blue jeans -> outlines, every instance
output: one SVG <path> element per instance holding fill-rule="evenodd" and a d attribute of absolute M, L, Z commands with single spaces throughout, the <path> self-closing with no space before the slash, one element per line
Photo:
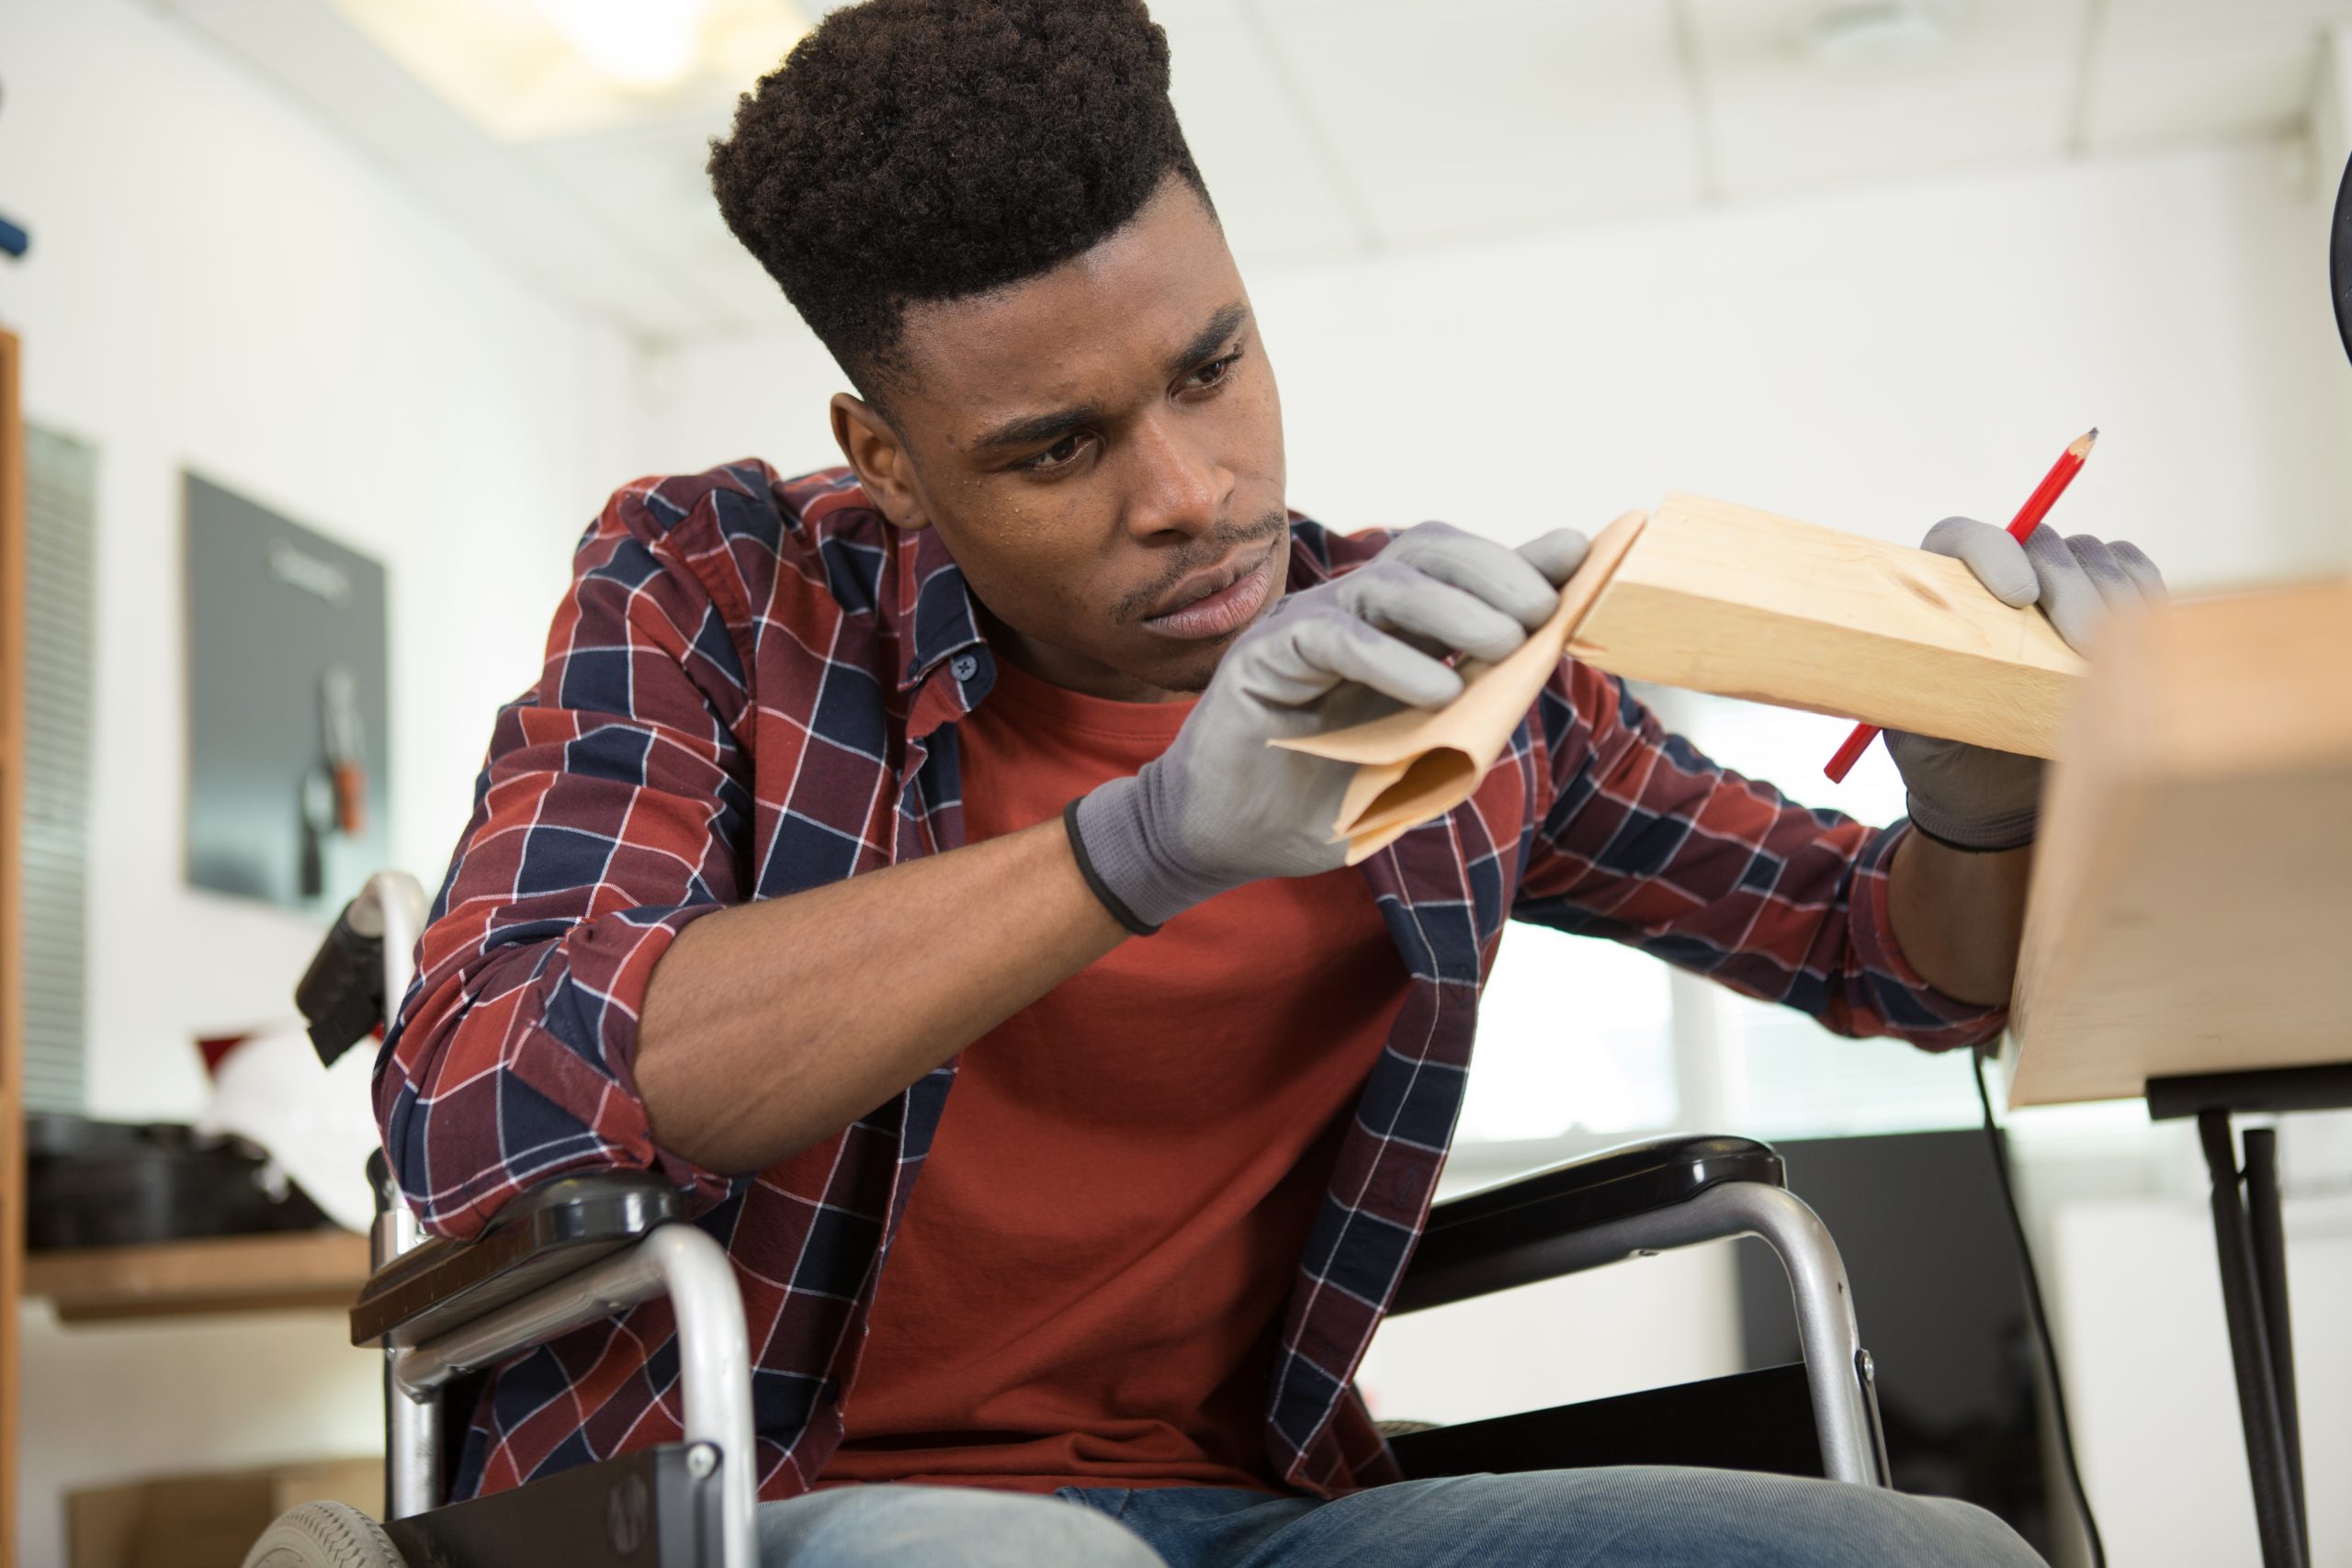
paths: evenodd
<path fill-rule="evenodd" d="M 1971 1505 L 1823 1481 L 1700 1469 L 1622 1467 L 1408 1481 L 1324 1502 L 1224 1488 L 1065 1488 L 1050 1497 L 939 1486 L 856 1485 L 760 1506 L 762 1568 L 2041 1568 L 2041 1561 L 2004 1522 Z"/>

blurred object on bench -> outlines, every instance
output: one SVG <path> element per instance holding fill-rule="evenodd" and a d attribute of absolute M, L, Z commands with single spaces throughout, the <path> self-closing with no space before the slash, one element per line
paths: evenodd
<path fill-rule="evenodd" d="M 324 1066 L 300 1023 L 290 1021 L 221 1042 L 203 1043 L 213 1089 L 210 1103 L 196 1125 L 204 1135 L 234 1137 L 264 1151 L 272 1165 L 264 1182 L 279 1191 L 288 1181 L 342 1228 L 365 1234 L 374 1223 L 374 1201 L 364 1174 L 365 1161 L 380 1143 L 371 1107 L 372 1050 L 353 1052 Z"/>
<path fill-rule="evenodd" d="M 33 1251 L 132 1245 L 196 1237 L 313 1228 L 326 1222 L 322 1212 L 297 1190 L 273 1196 L 262 1179 L 266 1157 L 233 1141 L 207 1143 L 190 1127 L 171 1123 L 114 1123 L 45 1112 L 27 1117 L 27 1247 Z"/>

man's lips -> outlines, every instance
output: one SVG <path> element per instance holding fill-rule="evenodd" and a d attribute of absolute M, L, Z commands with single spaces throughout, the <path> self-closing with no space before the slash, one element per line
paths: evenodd
<path fill-rule="evenodd" d="M 1160 604 L 1148 618 L 1155 618 L 1177 612 L 1230 585 L 1250 570 L 1261 550 L 1246 548 L 1236 551 L 1221 562 L 1191 574 L 1180 581 Z"/>
<path fill-rule="evenodd" d="M 1243 626 L 1263 606 L 1268 593 L 1272 542 L 1242 552 L 1182 581 L 1166 599 L 1166 607 L 1145 618 L 1142 624 L 1158 632 L 1189 639 L 1215 638 Z"/>

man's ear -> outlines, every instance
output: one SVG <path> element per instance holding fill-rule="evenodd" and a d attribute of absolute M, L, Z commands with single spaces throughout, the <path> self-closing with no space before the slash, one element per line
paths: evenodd
<path fill-rule="evenodd" d="M 872 502 L 893 525 L 911 532 L 930 526 L 930 521 L 916 494 L 910 457 L 900 438 L 876 407 L 849 392 L 836 392 L 830 401 L 831 421 L 837 445 Z"/>

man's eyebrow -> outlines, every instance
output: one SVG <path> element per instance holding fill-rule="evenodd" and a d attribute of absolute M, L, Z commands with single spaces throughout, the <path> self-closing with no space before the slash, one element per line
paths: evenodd
<path fill-rule="evenodd" d="M 1035 446 L 1049 446 L 1068 434 L 1101 424 L 1107 415 L 1098 405 L 1084 404 L 1021 416 L 983 432 L 971 442 L 973 450 L 992 450 Z M 1250 317 L 1248 302 L 1237 300 L 1217 310 L 1181 352 L 1168 361 L 1168 375 L 1174 376 L 1188 371 L 1212 356 Z"/>
<path fill-rule="evenodd" d="M 1168 362 L 1167 370 L 1171 377 L 1188 371 L 1212 356 L 1250 318 L 1250 310 L 1246 301 L 1237 300 L 1219 310 L 1187 345 Z"/>
<path fill-rule="evenodd" d="M 1079 405 L 1016 418 L 982 433 L 973 442 L 973 448 L 988 450 L 1053 444 L 1065 435 L 1097 425 L 1103 421 L 1103 411 L 1095 405 Z"/>

